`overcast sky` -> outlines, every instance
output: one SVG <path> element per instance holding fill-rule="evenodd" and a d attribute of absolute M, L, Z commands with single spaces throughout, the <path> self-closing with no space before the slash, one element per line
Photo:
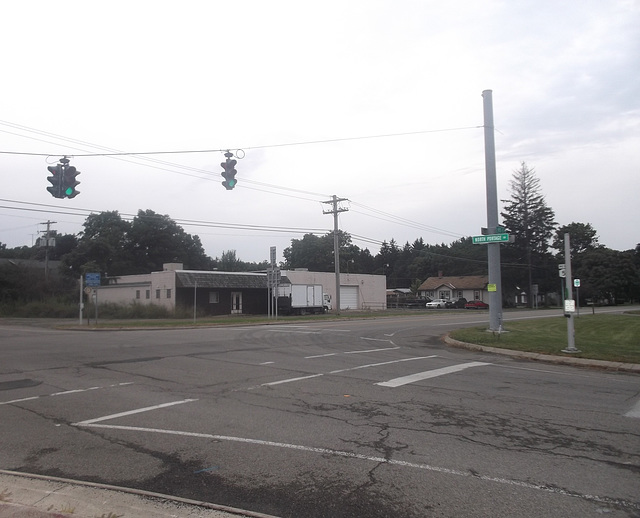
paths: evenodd
<path fill-rule="evenodd" d="M 592 223 L 604 245 L 617 250 L 633 249 L 640 239 L 640 2 L 636 0 L 466 0 L 214 1 L 21 1 L 0 6 L 2 86 L 0 101 L 0 155 L 1 166 L 0 241 L 10 247 L 31 244 L 48 219 L 59 233 L 79 233 L 88 213 L 118 210 L 125 218 L 143 208 L 171 216 L 190 234 L 199 234 L 207 254 L 214 257 L 233 249 L 242 261 L 268 260 L 270 246 L 277 246 L 278 258 L 293 238 L 333 229 L 333 217 L 323 213 L 332 194 L 344 199 L 339 228 L 351 234 L 355 244 L 376 254 L 382 241 L 448 243 L 460 237 L 479 234 L 486 221 L 482 90 L 493 90 L 499 198 L 509 198 L 509 180 L 522 161 L 535 170 L 558 223 Z M 53 198 L 47 191 L 47 166 L 66 154 L 80 171 L 80 194 L 74 200 Z M 239 155 L 236 189 L 227 192 L 221 184 L 220 165 L 226 148 Z M 112 151 L 138 155 L 86 156 Z M 199 151 L 191 153 L 142 154 L 171 151 Z"/>

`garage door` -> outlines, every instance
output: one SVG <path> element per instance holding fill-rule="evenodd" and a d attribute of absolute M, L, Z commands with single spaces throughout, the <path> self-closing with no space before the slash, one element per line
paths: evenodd
<path fill-rule="evenodd" d="M 358 309 L 358 286 L 340 286 L 340 309 Z"/>

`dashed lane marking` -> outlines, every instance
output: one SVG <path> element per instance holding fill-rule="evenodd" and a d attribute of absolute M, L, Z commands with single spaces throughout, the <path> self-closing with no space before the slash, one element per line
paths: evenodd
<path fill-rule="evenodd" d="M 91 387 L 83 389 L 78 389 L 59 392 L 53 393 L 46 395 L 41 395 L 17 399 L 9 401 L 0 402 L 0 406 L 5 405 L 49 397 L 56 397 L 65 395 L 81 393 L 95 390 L 99 390 L 107 388 L 111 388 L 125 386 L 133 384 L 133 382 L 126 382 L 124 383 L 119 383 L 106 386 L 102 387 Z"/>
<path fill-rule="evenodd" d="M 151 406 L 118 413 L 96 418 L 72 424 L 72 426 L 88 426 L 99 422 L 118 418 L 131 415 L 155 410 L 182 404 L 198 401 L 197 399 L 185 399 L 177 401 L 161 404 Z"/>
<path fill-rule="evenodd" d="M 480 362 L 470 362 L 468 363 L 455 365 L 428 371 L 418 373 L 393 379 L 385 382 L 375 383 L 380 386 L 395 388 L 404 385 L 452 373 L 461 371 L 469 368 L 488 365 L 492 365 L 490 363 Z"/>

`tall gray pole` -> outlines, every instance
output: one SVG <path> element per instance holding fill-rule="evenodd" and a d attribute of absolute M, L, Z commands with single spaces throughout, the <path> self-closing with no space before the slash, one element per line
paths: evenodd
<path fill-rule="evenodd" d="M 573 302 L 573 295 L 572 297 L 573 286 L 571 262 L 570 239 L 570 234 L 565 232 L 564 237 L 565 272 L 566 294 L 564 313 L 567 318 L 567 324 L 568 346 L 563 352 L 570 353 L 575 353 L 580 352 L 575 345 L 575 335 L 573 315 L 573 311 L 567 311 L 567 304 Z"/>
<path fill-rule="evenodd" d="M 486 181 L 487 213 L 487 234 L 496 234 L 498 223 L 498 205 L 495 148 L 492 90 L 485 90 L 482 94 L 483 98 Z M 501 332 L 502 314 L 501 268 L 500 261 L 500 243 L 488 243 L 487 247 L 488 253 L 488 283 L 495 286 L 495 291 L 489 291 L 489 313 L 490 317 L 489 330 Z"/>

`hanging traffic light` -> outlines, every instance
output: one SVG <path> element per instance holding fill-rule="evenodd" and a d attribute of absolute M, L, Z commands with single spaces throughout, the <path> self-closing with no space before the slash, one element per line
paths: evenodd
<path fill-rule="evenodd" d="M 56 165 L 47 167 L 48 171 L 53 175 L 46 178 L 52 185 L 46 188 L 51 193 L 53 197 L 58 198 L 64 198 L 64 195 L 62 193 L 63 171 L 61 163 Z"/>
<path fill-rule="evenodd" d="M 46 179 L 53 185 L 46 189 L 56 198 L 73 198 L 79 194 L 75 187 L 80 183 L 76 178 L 80 172 L 73 166 L 68 166 L 69 160 L 66 156 L 60 159 L 58 164 L 46 168 L 53 174 Z"/>
<path fill-rule="evenodd" d="M 225 179 L 221 184 L 228 190 L 232 190 L 236 186 L 237 182 L 235 178 L 236 172 L 235 165 L 237 164 L 237 160 L 230 158 L 234 155 L 228 151 L 224 154 L 226 158 L 226 161 L 221 163 L 221 165 L 224 170 L 221 174 Z"/>
<path fill-rule="evenodd" d="M 62 191 L 65 197 L 72 199 L 80 193 L 76 190 L 76 186 L 80 183 L 76 178 L 76 176 L 81 173 L 73 166 L 67 166 L 64 170 L 63 178 Z"/>

